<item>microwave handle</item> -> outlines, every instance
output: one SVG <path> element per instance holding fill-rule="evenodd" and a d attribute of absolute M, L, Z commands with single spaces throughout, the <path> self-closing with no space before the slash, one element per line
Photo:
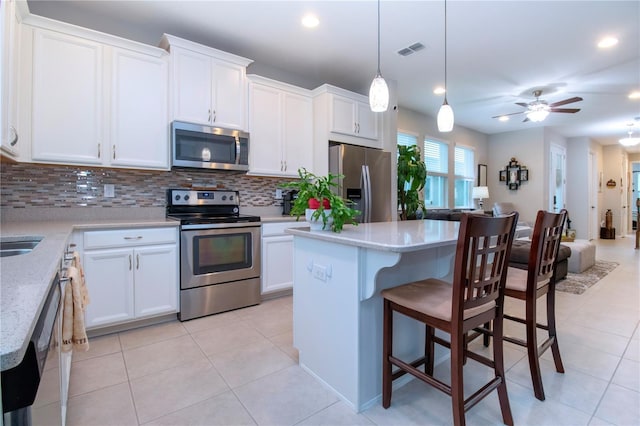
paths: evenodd
<path fill-rule="evenodd" d="M 236 155 L 235 165 L 236 164 L 240 164 L 240 159 L 241 151 L 240 140 L 238 136 L 235 136 Z"/>

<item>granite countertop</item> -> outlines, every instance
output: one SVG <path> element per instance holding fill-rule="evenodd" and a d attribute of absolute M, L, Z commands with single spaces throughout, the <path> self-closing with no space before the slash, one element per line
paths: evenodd
<path fill-rule="evenodd" d="M 73 230 L 108 229 L 146 227 L 176 227 L 180 225 L 177 221 L 162 218 L 158 219 L 79 220 L 69 221 L 21 221 L 1 222 L 0 227 L 2 239 L 19 239 L 19 237 L 33 236 L 44 237 L 32 252 L 21 255 L 0 258 L 0 291 L 2 295 L 0 305 L 0 363 L 3 371 L 19 364 L 23 358 L 30 338 L 56 273 L 59 269 L 61 258 L 67 246 Z"/>
<path fill-rule="evenodd" d="M 298 236 L 354 246 L 401 253 L 421 250 L 441 246 L 455 244 L 458 237 L 459 222 L 432 220 L 411 220 L 405 221 L 368 223 L 355 225 L 345 225 L 342 232 L 336 233 L 329 231 L 310 231 L 309 227 L 299 227 L 289 228 L 284 232 Z"/>

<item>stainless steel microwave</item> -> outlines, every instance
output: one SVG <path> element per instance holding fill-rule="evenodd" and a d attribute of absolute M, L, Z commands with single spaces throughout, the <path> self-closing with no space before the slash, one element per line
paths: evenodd
<path fill-rule="evenodd" d="M 183 167 L 247 171 L 248 167 L 249 145 L 249 134 L 238 130 L 232 130 L 197 124 L 175 121 L 171 124 L 172 154 L 172 167 Z"/>

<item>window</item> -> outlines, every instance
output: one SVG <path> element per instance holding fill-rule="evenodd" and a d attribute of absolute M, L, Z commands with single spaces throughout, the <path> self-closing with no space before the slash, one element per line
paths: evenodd
<path fill-rule="evenodd" d="M 398 145 L 407 146 L 417 145 L 417 136 L 410 134 L 406 133 L 398 132 L 397 139 L 397 143 Z M 409 182 L 405 182 L 405 190 L 409 189 Z M 397 155 L 399 155 L 398 153 L 397 151 Z"/>
<path fill-rule="evenodd" d="M 454 150 L 454 208 L 473 208 L 473 201 L 471 197 L 472 189 L 475 180 L 474 167 L 474 151 L 469 148 L 456 146 Z"/>
<path fill-rule="evenodd" d="M 427 177 L 424 192 L 425 207 L 429 208 L 446 208 L 448 203 L 448 144 L 441 142 L 428 139 L 424 141 L 423 157 L 427 168 Z"/>

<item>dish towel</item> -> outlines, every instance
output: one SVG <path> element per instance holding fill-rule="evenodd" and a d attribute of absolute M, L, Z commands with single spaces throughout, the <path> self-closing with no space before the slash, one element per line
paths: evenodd
<path fill-rule="evenodd" d="M 80 263 L 78 254 L 74 252 L 74 258 L 71 265 L 67 269 L 67 275 L 68 279 L 65 288 L 65 296 L 63 308 L 62 341 L 62 351 L 67 352 L 72 349 L 76 350 L 85 351 L 89 350 L 89 344 L 86 332 L 84 318 L 84 311 L 89 302 L 89 297 L 84 278 L 84 274 Z"/>

